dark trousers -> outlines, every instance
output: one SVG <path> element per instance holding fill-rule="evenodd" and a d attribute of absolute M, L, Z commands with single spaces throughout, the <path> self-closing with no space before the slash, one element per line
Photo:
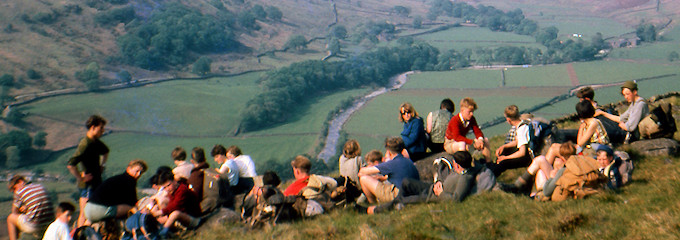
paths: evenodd
<path fill-rule="evenodd" d="M 518 168 L 527 167 L 531 164 L 532 160 L 530 153 L 529 153 L 527 149 L 524 156 L 519 158 L 509 159 L 504 160 L 499 163 L 487 163 L 487 168 L 489 168 L 494 174 L 497 177 L 506 170 Z M 520 149 L 515 148 L 510 149 L 504 149 L 502 155 L 506 156 L 512 154 Z"/>

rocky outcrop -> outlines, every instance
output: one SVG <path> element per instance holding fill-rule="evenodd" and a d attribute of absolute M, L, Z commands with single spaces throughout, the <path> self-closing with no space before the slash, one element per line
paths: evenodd
<path fill-rule="evenodd" d="M 631 148 L 639 154 L 645 156 L 674 156 L 678 154 L 680 149 L 680 144 L 676 141 L 672 139 L 664 138 L 658 138 L 660 139 L 642 140 L 636 141 L 630 144 Z"/>

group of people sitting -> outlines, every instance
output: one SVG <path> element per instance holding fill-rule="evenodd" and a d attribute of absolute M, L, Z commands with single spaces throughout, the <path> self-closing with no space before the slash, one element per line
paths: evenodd
<path fill-rule="evenodd" d="M 316 215 L 329 209 L 339 202 L 356 202 L 355 208 L 370 214 L 400 208 L 409 203 L 446 200 L 463 201 L 467 196 L 495 189 L 516 193 L 527 194 L 539 200 L 559 200 L 582 197 L 601 188 L 617 189 L 630 179 L 621 158 L 612 150 L 615 145 L 639 139 L 638 126 L 649 110 L 644 100 L 637 93 L 637 83 L 630 81 L 621 86 L 622 95 L 631 106 L 620 116 L 599 109 L 591 87 L 581 88 L 577 94 L 581 101 L 575 107 L 580 122 L 579 129 L 552 130 L 552 144 L 548 146 L 546 154 L 542 156 L 537 132 L 547 129 L 537 129 L 533 119 L 521 116 L 517 106 L 511 105 L 505 109 L 504 116 L 511 127 L 503 145 L 492 151 L 474 116 L 477 105 L 471 97 L 460 100 L 460 111 L 454 115 L 455 105 L 450 99 L 443 100 L 438 111 L 430 112 L 424 122 L 411 104 L 405 103 L 399 107 L 400 120 L 405 124 L 400 137 L 388 137 L 384 143 L 384 153 L 375 149 L 362 157 L 361 148 L 356 140 L 351 139 L 346 142 L 339 160 L 339 178 L 332 178 L 311 174 L 311 162 L 307 157 L 297 156 L 291 163 L 295 180 L 283 191 L 277 190 L 281 181 L 275 173 L 268 172 L 257 178 L 254 161 L 236 146 L 215 145 L 210 153 L 219 167 L 211 169 L 201 147 L 192 148 L 190 161 L 181 146 L 174 149 L 171 155 L 176 167 L 160 167 L 149 181 L 157 194 L 139 201 L 137 195 L 136 182 L 148 167 L 143 160 L 131 160 L 124 173 L 102 180 L 102 175 L 109 150 L 99 139 L 103 134 L 106 120 L 94 114 L 85 124 L 88 130 L 67 167 L 76 179 L 80 190 L 78 227 L 110 219 L 127 217 L 131 210 L 150 216 L 159 223 L 159 236 L 166 237 L 178 225 L 188 228 L 198 227 L 203 217 L 217 206 L 234 208 L 233 196 L 242 194 L 243 202 L 238 209 L 244 219 L 260 219 L 266 215 L 277 219 L 280 213 L 271 209 L 289 204 L 303 217 Z M 29 182 L 21 176 L 14 176 L 8 187 L 15 195 L 14 207 L 8 219 L 10 240 L 15 240 L 20 232 L 36 232 L 56 217 L 44 187 Z M 57 209 L 56 221 L 49 227 L 43 239 L 64 239 L 64 232 L 69 233 L 67 224 L 76 207 L 62 202 Z M 414 162 L 432 156 L 438 157 L 434 162 L 437 169 L 434 179 L 422 179 Z M 506 170 L 526 167 L 526 171 L 513 183 L 498 183 L 496 178 Z M 212 193 L 213 183 L 226 185 L 218 194 L 219 201 L 206 206 L 206 200 Z M 573 189 L 573 181 L 585 181 L 577 177 L 590 174 L 592 185 L 585 184 L 586 188 Z M 474 133 L 474 138 L 467 138 L 469 132 Z M 476 151 L 482 157 L 472 158 Z M 255 178 L 263 180 L 255 185 Z"/>

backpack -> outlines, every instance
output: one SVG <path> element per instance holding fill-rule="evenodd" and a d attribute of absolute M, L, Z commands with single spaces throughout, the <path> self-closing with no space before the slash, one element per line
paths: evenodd
<path fill-rule="evenodd" d="M 343 177 L 333 178 L 314 174 L 310 176 L 306 187 L 301 190 L 299 195 L 306 200 L 314 200 L 315 203 L 310 204 L 319 204 L 327 211 L 328 211 L 340 205 L 345 205 L 356 200 L 361 194 L 356 185 L 349 177 Z"/>
<path fill-rule="evenodd" d="M 569 198 L 580 199 L 584 198 L 590 195 L 598 193 L 602 191 L 604 184 L 607 180 L 605 176 L 599 172 L 598 163 L 594 158 L 578 155 L 574 155 L 569 158 L 565 164 L 565 169 L 562 175 L 556 182 L 556 187 L 551 197 L 552 201 L 562 201 Z"/>
<path fill-rule="evenodd" d="M 615 161 L 620 161 L 620 164 L 618 168 L 619 172 L 621 176 L 621 182 L 624 186 L 625 185 L 632 180 L 632 176 L 634 169 L 634 165 L 628 153 L 623 151 L 614 151 Z"/>
<path fill-rule="evenodd" d="M 159 234 L 159 224 L 153 216 L 149 214 L 140 212 L 136 212 L 128 217 L 125 222 L 125 231 L 120 240 L 155 240 L 159 239 L 158 232 Z"/>
<path fill-rule="evenodd" d="M 662 102 L 656 107 L 650 110 L 650 114 L 642 120 L 640 122 L 638 126 L 641 137 L 642 138 L 652 139 L 657 138 L 672 138 L 677 129 L 674 118 L 672 114 L 672 105 L 669 103 L 664 103 Z"/>
<path fill-rule="evenodd" d="M 453 166 L 451 160 L 450 160 L 445 157 L 439 157 L 433 161 L 433 163 L 435 170 L 433 182 L 442 181 L 444 181 L 448 175 L 454 171 Z"/>
<path fill-rule="evenodd" d="M 298 206 L 306 208 L 306 203 L 303 207 L 300 199 L 302 198 L 295 196 L 285 196 L 281 190 L 276 187 L 265 185 L 247 195 L 245 198 L 240 210 L 242 221 L 252 228 L 257 228 L 266 225 L 275 225 L 280 220 L 292 220 L 302 217 L 305 210 L 292 207 L 298 202 Z"/>
<path fill-rule="evenodd" d="M 203 195 L 200 204 L 201 211 L 205 214 L 211 212 L 220 207 L 225 206 L 231 206 L 233 203 L 233 197 L 230 190 L 229 180 L 226 176 L 222 176 L 220 173 L 213 169 L 208 168 L 202 170 L 204 174 L 203 181 Z"/>
<path fill-rule="evenodd" d="M 544 146 L 544 141 L 546 137 L 552 134 L 551 126 L 549 124 L 536 120 L 527 119 L 529 120 L 523 120 L 518 127 L 518 128 L 523 125 L 527 125 L 529 129 L 528 133 L 529 137 L 528 146 L 529 154 L 530 152 L 532 158 L 538 155 L 540 155 L 541 151 Z"/>

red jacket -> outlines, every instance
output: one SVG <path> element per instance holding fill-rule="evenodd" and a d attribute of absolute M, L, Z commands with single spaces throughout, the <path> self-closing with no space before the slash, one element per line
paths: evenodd
<path fill-rule="evenodd" d="M 467 127 L 464 126 L 461 120 L 460 113 L 453 116 L 449 122 L 446 133 L 446 138 L 450 140 L 454 140 L 458 142 L 464 141 L 467 144 L 473 144 L 473 139 L 466 138 L 467 133 L 472 129 L 477 139 L 484 136 L 476 121 L 476 119 L 474 116 L 470 119 Z"/>
<path fill-rule="evenodd" d="M 297 195 L 301 190 L 307 186 L 308 182 L 309 176 L 305 177 L 305 178 L 297 180 L 290 185 L 284 190 L 283 194 L 286 196 Z"/>
<path fill-rule="evenodd" d="M 188 186 L 184 183 L 178 183 L 177 189 L 173 193 L 168 196 L 169 200 L 167 205 L 162 211 L 163 215 L 167 215 L 171 213 L 176 210 L 178 210 L 189 215 L 193 217 L 197 217 L 201 215 L 200 202 L 194 192 L 188 189 Z"/>

